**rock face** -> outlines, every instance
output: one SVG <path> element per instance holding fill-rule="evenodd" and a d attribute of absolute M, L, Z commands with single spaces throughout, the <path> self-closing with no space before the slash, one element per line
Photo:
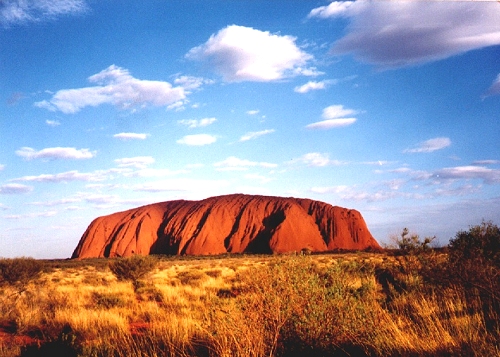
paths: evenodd
<path fill-rule="evenodd" d="M 79 258 L 129 256 L 134 254 L 207 255 L 229 253 L 285 253 L 306 249 L 319 252 L 340 249 L 359 250 L 380 249 L 379 245 L 370 233 L 360 213 L 354 210 L 333 206 L 322 202 L 305 199 L 236 194 L 209 198 L 199 201 L 176 200 L 153 204 L 97 218 L 87 228 L 71 258 Z"/>

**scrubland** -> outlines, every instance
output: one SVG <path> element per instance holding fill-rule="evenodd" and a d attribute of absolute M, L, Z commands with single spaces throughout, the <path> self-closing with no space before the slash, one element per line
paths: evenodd
<path fill-rule="evenodd" d="M 489 291 L 487 286 L 476 286 L 457 283 L 447 265 L 447 252 L 428 251 L 424 254 L 356 253 L 311 255 L 257 256 L 231 256 L 196 258 L 149 257 L 151 271 L 138 277 L 119 279 L 111 272 L 109 261 L 104 259 L 76 261 L 43 261 L 41 273 L 21 283 L 5 284 L 0 289 L 0 355 L 5 357 L 28 356 L 262 356 L 500 356 L 498 302 L 495 291 Z"/>

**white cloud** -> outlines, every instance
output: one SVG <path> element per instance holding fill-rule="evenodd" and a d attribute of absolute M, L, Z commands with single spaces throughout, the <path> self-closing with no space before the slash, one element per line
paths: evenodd
<path fill-rule="evenodd" d="M 256 162 L 244 159 L 242 159 L 232 156 L 231 156 L 226 159 L 222 161 L 214 163 L 214 167 L 216 167 L 218 171 L 233 171 L 248 170 L 249 167 L 253 167 L 274 168 L 279 165 L 275 164 L 266 162 Z"/>
<path fill-rule="evenodd" d="M 244 177 L 246 179 L 251 180 L 255 182 L 259 182 L 261 184 L 265 184 L 272 181 L 273 179 L 270 178 L 262 175 L 256 174 L 245 174 Z"/>
<path fill-rule="evenodd" d="M 33 189 L 33 187 L 21 184 L 13 183 L 9 184 L 7 184 L 0 186 L 0 194 L 23 194 L 31 192 Z"/>
<path fill-rule="evenodd" d="M 205 61 L 228 82 L 249 81 L 273 81 L 300 74 L 304 75 L 311 74 L 311 68 L 302 68 L 308 61 L 312 60 L 313 56 L 302 51 L 295 43 L 295 38 L 291 36 L 283 36 L 243 26 L 231 25 L 212 35 L 206 43 L 192 49 L 187 53 L 186 58 L 196 60 Z"/>
<path fill-rule="evenodd" d="M 142 169 L 135 171 L 124 173 L 125 178 L 126 177 L 163 177 L 189 173 L 189 171 L 187 170 L 175 170 L 175 171 L 168 169 L 158 169 L 146 168 L 142 168 Z"/>
<path fill-rule="evenodd" d="M 0 171 L 2 171 L 5 167 L 5 165 L 0 164 Z"/>
<path fill-rule="evenodd" d="M 145 140 L 151 134 L 141 133 L 129 133 L 121 132 L 123 133 L 114 134 L 113 137 L 122 140 Z"/>
<path fill-rule="evenodd" d="M 311 129 L 328 129 L 347 126 L 351 125 L 355 123 L 357 119 L 355 118 L 342 118 L 338 119 L 331 119 L 317 122 L 306 125 L 306 128 Z"/>
<path fill-rule="evenodd" d="M 43 21 L 43 20 L 52 19 L 58 16 L 64 15 L 79 14 L 85 12 L 87 9 L 86 0 L 32 0 L 28 1 L 22 0 L 7 0 L 0 2 L 0 23 L 5 26 L 15 25 L 21 23 Z"/>
<path fill-rule="evenodd" d="M 110 67 L 88 78 L 89 82 L 98 84 L 96 86 L 73 89 L 65 89 L 57 91 L 49 101 L 35 102 L 36 106 L 54 111 L 58 110 L 67 114 L 75 113 L 88 106 L 94 107 L 104 104 L 111 104 L 121 109 L 132 109 L 149 105 L 158 106 L 168 106 L 181 101 L 186 98 L 185 90 L 181 87 L 172 87 L 171 83 L 160 81 L 142 80 L 132 77 L 128 70 L 111 64 Z"/>
<path fill-rule="evenodd" d="M 46 120 L 46 123 L 48 126 L 55 127 L 60 125 L 60 122 L 55 120 Z"/>
<path fill-rule="evenodd" d="M 38 206 L 52 207 L 55 206 L 64 205 L 72 203 L 76 203 L 81 202 L 81 198 L 64 198 L 64 199 L 42 202 L 32 202 L 31 205 Z"/>
<path fill-rule="evenodd" d="M 500 183 L 500 170 L 487 168 L 480 166 L 474 166 L 461 166 L 448 168 L 444 168 L 436 172 L 435 175 L 441 178 L 446 179 L 480 179 L 489 184 L 496 184 Z"/>
<path fill-rule="evenodd" d="M 182 144 L 192 146 L 201 146 L 210 144 L 215 143 L 217 139 L 216 136 L 211 135 L 207 134 L 197 134 L 193 135 L 187 135 L 180 139 L 176 141 L 178 144 Z"/>
<path fill-rule="evenodd" d="M 329 81 L 325 80 L 326 81 L 310 81 L 305 84 L 304 85 L 295 87 L 294 90 L 295 92 L 303 94 L 313 90 L 319 90 L 326 89 L 328 84 L 329 84 Z"/>
<path fill-rule="evenodd" d="M 92 195 L 88 195 L 85 197 L 85 201 L 86 201 L 93 204 L 101 205 L 116 204 L 119 200 L 119 196 L 115 195 L 109 195 L 96 194 Z"/>
<path fill-rule="evenodd" d="M 261 111 L 257 110 L 250 110 L 246 112 L 246 114 L 251 115 L 256 115 Z"/>
<path fill-rule="evenodd" d="M 76 160 L 93 158 L 96 154 L 96 151 L 92 152 L 87 149 L 79 149 L 68 147 L 62 147 L 46 148 L 39 151 L 29 147 L 23 147 L 16 151 L 16 155 L 23 157 L 27 160 L 38 159 L 47 159 L 51 160 L 60 159 L 76 159 Z"/>
<path fill-rule="evenodd" d="M 269 129 L 265 130 L 256 132 L 249 132 L 243 135 L 239 140 L 241 142 L 242 142 L 258 138 L 258 137 L 269 134 L 273 133 L 276 131 L 273 129 Z"/>
<path fill-rule="evenodd" d="M 12 181 L 33 182 L 50 182 L 54 183 L 74 181 L 100 181 L 106 178 L 109 171 L 97 171 L 93 173 L 81 173 L 76 170 L 55 174 L 43 174 L 36 176 L 25 176 L 18 178 L 12 180 Z"/>
<path fill-rule="evenodd" d="M 344 117 L 349 115 L 353 115 L 358 113 L 358 111 L 351 109 L 344 108 L 343 105 L 332 105 L 323 109 L 322 117 L 325 119 L 335 119 Z"/>
<path fill-rule="evenodd" d="M 198 195 L 200 190 L 205 197 L 210 196 L 212 191 L 227 187 L 230 183 L 226 180 L 208 180 L 184 178 L 179 178 L 177 179 L 171 179 L 137 185 L 133 187 L 133 191 L 158 192 L 163 192 L 180 191 L 192 194 Z"/>
<path fill-rule="evenodd" d="M 335 1 L 326 6 L 321 6 L 312 10 L 311 11 L 308 16 L 310 18 L 318 17 L 324 19 L 333 17 L 346 16 L 351 9 L 355 8 L 358 4 L 354 5 L 356 1 Z"/>
<path fill-rule="evenodd" d="M 490 87 L 487 92 L 487 95 L 500 95 L 500 74 L 498 74 L 496 78 Z"/>
<path fill-rule="evenodd" d="M 322 167 L 332 165 L 341 165 L 346 163 L 336 160 L 330 160 L 329 154 L 325 153 L 311 152 L 313 153 L 308 153 L 303 155 L 297 159 L 293 160 L 294 161 L 300 162 L 308 166 L 317 167 Z"/>
<path fill-rule="evenodd" d="M 136 157 L 128 158 L 123 158 L 114 160 L 118 165 L 120 167 L 127 167 L 144 168 L 154 163 L 155 161 L 154 157 L 148 156 L 140 156 Z"/>
<path fill-rule="evenodd" d="M 474 165 L 496 165 L 500 164 L 500 160 L 478 160 L 471 163 Z"/>
<path fill-rule="evenodd" d="M 198 119 L 189 119 L 179 120 L 178 123 L 187 126 L 190 128 L 205 127 L 212 124 L 217 121 L 217 119 L 212 117 L 213 118 L 205 118 L 197 120 Z"/>
<path fill-rule="evenodd" d="M 9 219 L 17 220 L 30 218 L 45 217 L 52 217 L 56 215 L 57 215 L 57 211 L 45 211 L 43 212 L 36 212 L 27 214 L 19 215 L 10 215 L 4 216 L 4 218 Z"/>
<path fill-rule="evenodd" d="M 323 109 L 322 117 L 326 120 L 312 123 L 305 126 L 309 129 L 328 129 L 347 126 L 351 125 L 355 123 L 357 119 L 355 118 L 344 118 L 345 116 L 350 115 L 356 114 L 359 112 L 352 109 L 344 108 L 343 105 L 332 105 Z"/>
<path fill-rule="evenodd" d="M 187 90 L 191 90 L 198 89 L 204 85 L 205 84 L 212 84 L 215 82 L 212 80 L 206 79 L 201 77 L 187 76 L 180 76 L 174 80 L 174 83 L 181 86 L 182 87 Z"/>
<path fill-rule="evenodd" d="M 441 59 L 472 50 L 500 44 L 500 6 L 495 2 L 443 1 L 352 1 L 348 2 L 336 2 L 311 10 L 309 17 L 329 18 L 346 17 L 350 18 L 348 33 L 334 44 L 332 52 L 337 55 L 352 53 L 362 61 L 387 67 L 396 67 L 428 62 Z"/>
<path fill-rule="evenodd" d="M 407 149 L 403 152 L 414 153 L 428 153 L 445 148 L 451 145 L 451 141 L 449 138 L 445 137 L 440 137 L 436 138 L 430 139 L 419 144 L 416 148 L 411 149 Z"/>

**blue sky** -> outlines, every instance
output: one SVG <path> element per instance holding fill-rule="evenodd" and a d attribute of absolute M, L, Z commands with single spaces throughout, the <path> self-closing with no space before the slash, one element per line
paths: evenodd
<path fill-rule="evenodd" d="M 500 224 L 500 6 L 499 2 L 395 1 L 175 1 L 9 0 L 0 2 L 0 257 L 68 258 L 90 222 L 98 216 L 154 202 L 177 199 L 200 199 L 220 194 L 239 193 L 305 197 L 361 211 L 374 237 L 383 244 L 405 227 L 423 236 L 436 236 L 442 245 L 458 231 L 487 219 Z"/>

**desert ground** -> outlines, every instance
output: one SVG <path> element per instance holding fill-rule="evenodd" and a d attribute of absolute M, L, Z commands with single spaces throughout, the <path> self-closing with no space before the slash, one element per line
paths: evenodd
<path fill-rule="evenodd" d="M 323 254 L 253 255 L 233 255 L 198 257 L 137 256 L 132 258 L 43 261 L 19 258 L 28 274 L 3 284 L 0 293 L 0 355 L 5 357 L 26 356 L 323 356 L 500 356 L 497 301 L 482 290 L 456 283 L 446 271 L 447 252 L 430 250 L 424 254 L 399 254 L 389 251 L 374 253 L 359 252 Z M 31 264 L 42 270 L 30 277 Z"/>

